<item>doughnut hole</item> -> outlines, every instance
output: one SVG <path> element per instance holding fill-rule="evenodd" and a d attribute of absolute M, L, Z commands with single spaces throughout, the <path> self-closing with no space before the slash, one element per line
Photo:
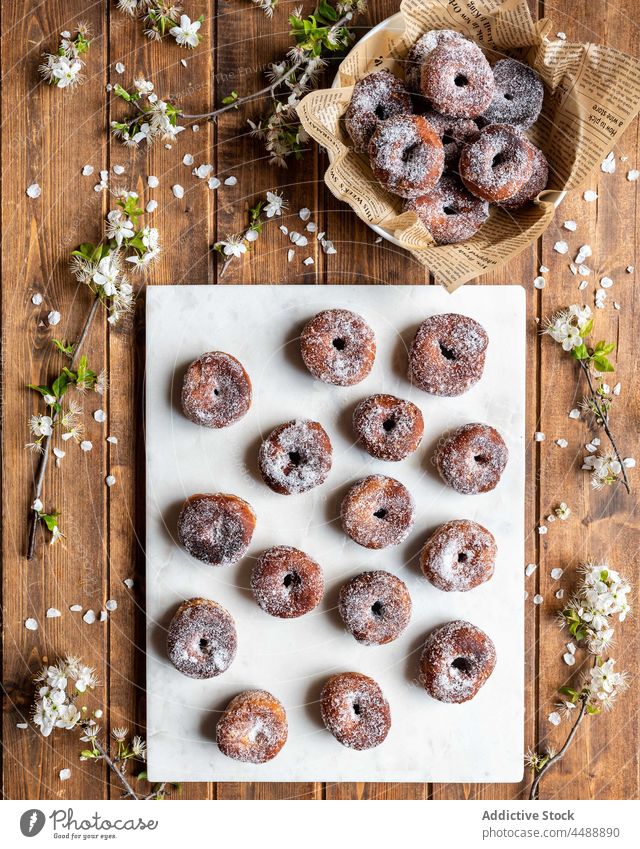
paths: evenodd
<path fill-rule="evenodd" d="M 340 351 L 344 350 L 346 346 L 346 342 L 345 339 L 339 337 L 333 339 L 332 343 L 335 348 Z"/>
<path fill-rule="evenodd" d="M 469 658 L 461 656 L 454 659 L 451 664 L 452 668 L 456 670 L 463 675 L 468 676 L 472 674 L 474 667 L 473 661 Z"/>
<path fill-rule="evenodd" d="M 384 605 L 379 601 L 377 601 L 372 605 L 371 610 L 374 616 L 382 616 L 384 611 Z"/>
<path fill-rule="evenodd" d="M 296 572 L 292 572 L 286 574 L 283 580 L 284 586 L 291 591 L 296 587 L 300 586 L 302 582 L 300 575 Z"/>

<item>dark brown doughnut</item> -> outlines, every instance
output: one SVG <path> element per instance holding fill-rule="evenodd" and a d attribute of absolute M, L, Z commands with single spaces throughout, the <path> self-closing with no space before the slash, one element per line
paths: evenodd
<path fill-rule="evenodd" d="M 549 170 L 548 162 L 542 151 L 534 147 L 534 153 L 533 168 L 531 176 L 526 184 L 510 198 L 500 203 L 500 207 L 508 209 L 518 209 L 533 201 L 538 195 L 542 191 L 546 188 L 548 182 Z"/>
<path fill-rule="evenodd" d="M 178 518 L 178 535 L 180 541 L 190 555 L 203 562 L 215 566 L 224 566 L 233 565 L 244 556 L 251 541 L 256 522 L 256 516 L 249 504 L 235 495 L 218 493 L 216 494 L 196 494 L 187 499 Z"/>
<path fill-rule="evenodd" d="M 261 445 L 259 453 L 259 468 L 264 481 L 275 492 L 285 495 L 303 493 L 323 483 L 332 467 L 332 447 L 329 437 L 321 425 L 317 422 L 306 420 L 295 420 L 283 424 L 274 429 Z"/>
<path fill-rule="evenodd" d="M 353 425 L 358 440 L 368 453 L 379 459 L 389 461 L 400 461 L 416 451 L 422 439 L 424 430 L 424 420 L 421 412 L 415 404 L 386 394 L 377 394 L 365 399 L 356 407 L 353 417 Z"/>
<path fill-rule="evenodd" d="M 489 580 L 493 576 L 497 551 L 495 539 L 491 533 L 481 525 L 470 520 L 453 520 L 440 525 L 426 542 L 420 556 L 421 568 L 426 578 L 436 587 L 447 592 L 464 592 L 472 589 Z"/>
<path fill-rule="evenodd" d="M 275 617 L 287 619 L 302 616 L 317 606 L 322 599 L 324 590 L 324 579 L 322 570 L 318 563 L 302 551 L 288 546 L 275 546 L 264 552 L 256 563 L 251 576 L 251 590 L 259 606 L 267 613 Z"/>
<path fill-rule="evenodd" d="M 431 103 L 436 111 L 449 116 L 463 118 L 474 118 L 480 115 L 491 103 L 495 90 L 495 84 L 492 69 L 481 50 L 474 42 L 466 39 L 462 41 L 452 40 L 439 44 L 423 61 L 421 69 L 421 92 Z"/>
<path fill-rule="evenodd" d="M 217 724 L 216 731 L 216 742 L 221 752 L 228 757 L 243 762 L 261 764 L 272 760 L 281 750 L 286 742 L 288 734 L 288 725 L 285 709 L 278 699 L 269 692 L 262 690 L 247 690 L 237 695 L 229 702 Z"/>
<path fill-rule="evenodd" d="M 411 598 L 404 582 L 391 573 L 381 570 L 362 572 L 343 585 L 340 591 L 338 609 L 346 628 L 358 642 L 368 645 L 381 645 L 386 644 L 398 638 L 409 624 L 412 609 Z"/>
<path fill-rule="evenodd" d="M 544 89 L 541 77 L 529 66 L 510 57 L 497 61 L 493 68 L 495 91 L 491 102 L 480 117 L 484 124 L 511 124 L 523 130 L 533 125 L 539 117 L 543 105 Z"/>
<path fill-rule="evenodd" d="M 495 668 L 496 658 L 495 646 L 490 638 L 480 629 L 470 623 L 459 620 L 445 624 L 433 631 L 427 639 L 419 663 L 419 678 L 426 691 L 436 700 L 447 703 L 462 703 L 471 700 L 486 682 Z"/>
<path fill-rule="evenodd" d="M 472 237 L 489 217 L 489 203 L 471 194 L 455 176 L 444 174 L 435 188 L 421 197 L 405 201 L 404 209 L 414 211 L 430 233 L 437 244 L 442 245 L 459 243 Z"/>
<path fill-rule="evenodd" d="M 245 415 L 251 406 L 252 396 L 252 385 L 249 376 L 240 362 L 227 353 L 216 351 L 206 353 L 189 365 L 184 377 L 182 392 L 182 408 L 185 416 L 193 422 L 209 428 L 223 428 L 235 423 Z"/>
<path fill-rule="evenodd" d="M 501 435 L 492 427 L 484 424 L 470 423 L 460 427 L 442 439 L 435 452 L 435 462 L 442 479 L 460 494 L 476 494 L 491 491 L 497 486 L 508 460 L 508 449 Z"/>
<path fill-rule="evenodd" d="M 201 598 L 193 598 L 182 603 L 173 617 L 168 630 L 167 639 L 167 651 L 169 659 L 177 670 L 188 677 L 199 679 L 207 679 L 218 676 L 227 670 L 235 658 L 237 647 L 237 635 L 234 620 L 227 610 L 216 602 Z"/>
<path fill-rule="evenodd" d="M 372 549 L 379 549 L 400 544 L 408 535 L 413 527 L 415 508 L 413 498 L 405 486 L 395 479 L 381 475 L 371 475 L 355 483 L 349 490 L 342 501 L 341 510 L 342 525 L 345 532 L 352 540 L 364 547 Z"/>
<path fill-rule="evenodd" d="M 332 675 L 325 684 L 321 693 L 321 713 L 325 726 L 341 744 L 348 748 L 359 750 L 371 749 L 384 742 L 391 726 L 391 715 L 389 705 L 380 687 L 374 680 L 363 674 L 351 672 Z"/>
<path fill-rule="evenodd" d="M 483 374 L 488 337 L 483 327 L 475 320 L 467 316 L 456 314 L 444 314 L 429 317 L 420 325 L 412 343 L 409 355 L 408 377 L 412 383 L 430 394 L 448 397 L 461 395 L 478 382 Z"/>
<path fill-rule="evenodd" d="M 444 152 L 441 140 L 431 124 L 424 117 L 412 115 L 400 115 L 382 122 L 372 137 L 369 146 L 369 154 L 372 170 L 375 176 L 385 189 L 393 194 L 406 198 L 421 196 L 435 186 L 442 174 L 444 166 Z"/>
<path fill-rule="evenodd" d="M 361 152 L 366 152 L 371 137 L 381 122 L 393 116 L 412 112 L 411 98 L 400 80 L 388 70 L 384 69 L 369 74 L 356 82 L 354 86 L 350 103 L 345 114 L 345 127 L 354 144 L 355 149 Z"/>
<path fill-rule="evenodd" d="M 513 197 L 525 186 L 532 176 L 535 153 L 535 148 L 526 138 L 510 125 L 493 124 L 482 129 L 476 139 L 469 142 L 463 147 L 459 162 L 459 174 L 464 184 L 471 193 L 490 202 L 501 203 Z"/>
<path fill-rule="evenodd" d="M 300 341 L 302 358 L 307 368 L 314 377 L 327 383 L 342 386 L 352 386 L 362 381 L 370 372 L 374 363 L 376 352 L 375 334 L 360 315 L 345 309 L 330 309 L 319 313 L 307 323 L 302 332 Z"/>
<path fill-rule="evenodd" d="M 405 79 L 407 87 L 415 94 L 420 94 L 421 69 L 423 61 L 440 44 L 452 41 L 465 41 L 466 37 L 456 31 L 443 29 L 444 30 L 431 30 L 420 37 L 410 49 L 407 55 L 405 67 Z"/>

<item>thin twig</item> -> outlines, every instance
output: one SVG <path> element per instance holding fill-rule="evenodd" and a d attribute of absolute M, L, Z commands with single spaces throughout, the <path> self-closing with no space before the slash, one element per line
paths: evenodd
<path fill-rule="evenodd" d="M 630 485 L 622 457 L 617 446 L 608 424 L 608 414 L 602 407 L 592 380 L 592 377 L 589 366 L 585 362 L 581 360 L 580 365 L 586 377 L 592 397 L 593 402 L 595 406 L 600 420 L 622 470 L 623 484 L 630 495 Z"/>
<path fill-rule="evenodd" d="M 536 776 L 532 784 L 529 796 L 530 801 L 538 798 L 538 786 L 543 776 L 552 766 L 563 758 L 572 742 L 577 732 L 579 726 L 586 714 L 587 702 L 587 698 L 586 694 L 582 699 L 582 704 L 578 716 L 564 744 L 558 753 L 548 760 Z"/>
<path fill-rule="evenodd" d="M 44 438 L 44 440 L 35 478 L 32 496 L 29 509 L 30 510 L 29 527 L 27 540 L 26 559 L 30 561 L 34 558 L 36 534 L 38 523 L 38 513 L 30 507 L 41 496 L 42 486 L 50 455 L 52 434 Z M 70 368 L 72 372 L 77 365 L 82 347 L 87 337 L 99 306 L 101 302 L 100 297 L 96 295 L 78 341 L 75 346 Z M 52 425 L 58 420 L 58 412 L 53 415 Z"/>
<path fill-rule="evenodd" d="M 107 765 L 115 774 L 125 789 L 127 795 L 136 800 L 141 798 L 135 791 L 122 771 L 111 758 L 108 752 L 102 745 L 97 738 L 93 738 L 93 744 L 100 754 L 101 757 Z"/>

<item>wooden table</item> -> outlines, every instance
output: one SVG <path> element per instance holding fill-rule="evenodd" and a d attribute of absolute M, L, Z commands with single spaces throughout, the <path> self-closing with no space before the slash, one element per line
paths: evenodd
<path fill-rule="evenodd" d="M 94 324 L 87 346 L 92 367 L 108 369 L 107 430 L 120 438 L 116 446 L 103 441 L 100 426 L 86 417 L 94 450 L 85 454 L 72 444 L 59 468 L 48 469 L 44 502 L 61 510 L 66 540 L 52 548 L 40 541 L 34 562 L 23 559 L 33 460 L 26 450 L 28 417 L 38 405 L 25 383 L 39 382 L 61 366 L 50 338 L 76 339 L 92 300 L 88 290 L 76 284 L 67 267 L 68 253 L 81 241 L 99 241 L 108 197 L 92 190 L 97 178 L 79 176 L 85 162 L 98 169 L 124 164 L 126 185 L 148 199 L 147 174 L 162 179 L 154 221 L 162 234 L 163 256 L 148 278 L 149 284 L 354 283 L 430 283 L 422 268 L 400 250 L 374 241 L 374 235 L 323 187 L 326 158 L 315 146 L 286 171 L 268 165 L 262 146 L 248 135 L 245 120 L 253 110 L 227 114 L 216 126 L 202 124 L 198 134 L 186 130 L 171 151 L 161 144 L 131 152 L 107 135 L 114 105 L 104 89 L 107 82 L 129 84 L 134 75 L 146 75 L 190 112 L 204 111 L 235 88 L 242 94 L 256 88 L 265 64 L 279 57 L 289 43 L 285 15 L 295 4 L 282 0 L 271 22 L 245 0 L 184 0 L 190 16 L 206 15 L 203 44 L 194 52 L 180 51 L 174 43 L 154 44 L 108 0 L 4 0 L 2 9 L 3 361 L 3 679 L 4 683 L 3 794 L 9 798 L 118 798 L 121 790 L 100 765 L 79 762 L 77 735 L 59 731 L 46 740 L 15 725 L 26 715 L 24 688 L 43 660 L 71 651 L 96 666 L 101 683 L 95 694 L 110 728 L 122 725 L 145 733 L 143 540 L 144 460 L 142 408 L 144 335 L 142 286 L 135 319 L 108 329 L 104 317 Z M 552 250 L 557 239 L 593 246 L 592 277 L 606 274 L 616 280 L 605 309 L 596 313 L 598 337 L 615 339 L 621 353 L 615 377 L 624 391 L 614 415 L 615 430 L 627 454 L 635 453 L 640 396 L 635 364 L 640 328 L 640 306 L 634 303 L 635 274 L 625 272 L 637 253 L 638 184 L 626 181 L 626 170 L 639 165 L 637 121 L 615 149 L 628 157 L 615 175 L 595 174 L 589 187 L 599 190 L 598 202 L 586 203 L 579 192 L 565 201 L 545 236 L 504 269 L 477 282 L 524 284 L 529 309 L 527 560 L 540 565 L 527 581 L 526 630 L 526 741 L 532 746 L 562 743 L 568 726 L 554 729 L 548 721 L 558 687 L 572 675 L 561 659 L 566 639 L 556 626 L 557 586 L 571 587 L 577 565 L 589 556 L 607 559 L 637 583 L 638 524 L 635 494 L 628 498 L 621 487 L 594 492 L 579 463 L 590 432 L 584 423 L 567 418 L 583 393 L 577 374 L 552 342 L 539 336 L 536 322 L 581 297 L 567 260 Z M 551 798 L 638 798 L 638 683 L 609 716 L 586 720 L 565 761 L 545 778 L 541 795 Z M 338 252 L 327 257 L 311 242 L 314 265 L 286 261 L 287 243 L 277 231 L 265 234 L 251 256 L 233 264 L 220 282 L 213 242 L 244 227 L 247 208 L 266 190 L 280 186 L 290 202 L 285 223 L 293 227 L 300 207 L 307 206 Z M 520 785 L 339 784 L 191 784 L 183 787 L 184 798 L 523 798 L 527 782 Z M 556 0 L 553 4 L 531 1 L 532 15 L 546 14 L 570 39 L 608 44 L 632 54 L 639 51 L 638 7 L 634 0 Z M 84 19 L 96 34 L 88 55 L 85 84 L 71 94 L 53 90 L 37 81 L 40 52 L 56 47 L 59 33 Z M 181 162 L 185 151 L 212 165 L 217 176 L 238 175 L 238 186 L 215 193 L 194 178 Z M 640 657 L 634 619 L 617 628 L 617 664 L 636 676 Z M 74 602 L 99 610 L 110 597 L 120 604 L 107 623 L 86 624 L 67 607 Z M 539 537 L 535 528 L 560 500 L 568 503 L 574 514 Z M 361 31 L 397 10 L 397 0 L 373 0 Z M 541 263 L 549 268 L 545 290 L 532 287 Z M 25 187 L 36 181 L 43 187 L 40 200 L 26 198 Z M 54 331 L 45 319 L 54 307 L 63 317 Z M 179 182 L 187 188 L 183 199 L 173 198 L 170 186 Z M 560 228 L 566 218 L 579 222 L 575 236 Z M 560 585 L 549 577 L 552 567 L 566 569 Z M 28 616 L 41 621 L 37 633 L 24 629 Z M 60 608 L 62 618 L 44 619 L 48 607 Z M 71 780 L 61 784 L 58 772 L 71 766 Z M 109 490 L 103 482 L 108 470 L 118 482 Z M 35 291 L 45 296 L 41 307 L 31 304 Z M 536 430 L 546 433 L 545 443 L 532 442 Z M 564 451 L 554 443 L 557 437 L 570 441 Z M 545 597 L 541 606 L 531 603 L 535 592 Z M 122 583 L 130 576 L 136 580 L 131 592 Z M 123 76 L 114 71 L 117 61 L 127 66 Z M 593 303 L 593 283 L 584 294 Z M 87 399 L 88 413 L 99 405 Z"/>

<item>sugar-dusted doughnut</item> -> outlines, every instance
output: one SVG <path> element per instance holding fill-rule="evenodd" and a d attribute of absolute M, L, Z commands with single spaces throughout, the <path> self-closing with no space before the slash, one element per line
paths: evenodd
<path fill-rule="evenodd" d="M 489 217 L 489 203 L 471 194 L 455 175 L 444 174 L 436 186 L 428 193 L 419 197 L 405 201 L 404 209 L 414 211 L 430 233 L 437 244 L 442 245 L 459 243 L 472 237 Z"/>
<path fill-rule="evenodd" d="M 369 74 L 357 81 L 353 89 L 351 100 L 345 114 L 345 127 L 354 144 L 356 150 L 366 152 L 371 137 L 381 122 L 396 115 L 410 113 L 412 109 L 411 99 L 402 82 L 389 71 L 384 69 Z"/>
<path fill-rule="evenodd" d="M 274 429 L 262 443 L 259 452 L 259 468 L 264 481 L 275 492 L 285 495 L 303 493 L 323 483 L 331 469 L 332 461 L 332 447 L 329 437 L 323 427 L 317 422 L 306 420 L 294 420 L 283 424 Z"/>
<path fill-rule="evenodd" d="M 543 105 L 544 87 L 540 77 L 533 68 L 512 58 L 506 58 L 498 61 L 493 67 L 495 90 L 492 100 L 480 117 L 484 124 L 510 124 L 524 130 L 533 125 L 539 116 Z"/>
<path fill-rule="evenodd" d="M 443 115 L 433 110 L 428 110 L 423 116 L 434 128 L 438 134 L 443 144 L 446 169 L 456 172 L 460 154 L 463 145 L 474 138 L 478 133 L 479 129 L 477 124 L 473 119 L 465 118 L 457 118 Z"/>
<path fill-rule="evenodd" d="M 251 506 L 245 501 L 234 495 L 217 493 L 192 495 L 185 502 L 178 519 L 178 535 L 180 541 L 190 555 L 203 562 L 215 566 L 231 566 L 243 557 L 251 541 L 256 522 L 256 516 Z"/>
<path fill-rule="evenodd" d="M 448 703 L 462 703 L 471 700 L 486 682 L 494 670 L 496 662 L 496 651 L 492 640 L 479 628 L 468 622 L 459 620 L 450 622 L 434 630 L 427 639 L 419 663 L 419 678 L 426 691 L 436 700 Z"/>
<path fill-rule="evenodd" d="M 421 67 L 421 93 L 429 100 L 436 111 L 449 116 L 463 118 L 474 118 L 484 112 L 491 102 L 495 91 L 495 84 L 492 69 L 481 50 L 475 43 L 469 40 L 449 40 L 438 45 L 424 60 Z"/>
<path fill-rule="evenodd" d="M 435 186 L 442 174 L 444 166 L 444 151 L 441 139 L 431 124 L 424 117 L 412 115 L 399 115 L 382 122 L 372 137 L 369 146 L 369 154 L 371 167 L 376 178 L 391 193 L 405 198 L 416 197 L 425 193 Z"/>
<path fill-rule="evenodd" d="M 365 571 L 351 579 L 340 589 L 338 609 L 346 628 L 358 642 L 367 645 L 383 645 L 396 639 L 403 633 L 410 621 L 412 605 L 410 595 L 404 582 L 396 576 L 384 570 Z"/>
<path fill-rule="evenodd" d="M 223 428 L 235 423 L 245 415 L 251 406 L 252 396 L 252 385 L 249 376 L 240 362 L 229 354 L 217 351 L 204 354 L 189 365 L 184 377 L 182 391 L 182 408 L 186 417 L 195 423 L 210 428 Z"/>
<path fill-rule="evenodd" d="M 507 200 L 503 201 L 499 204 L 502 208 L 509 209 L 518 209 L 533 201 L 538 195 L 542 191 L 546 188 L 548 182 L 549 168 L 546 158 L 543 152 L 537 148 L 534 148 L 534 156 L 532 172 L 531 176 L 522 188 Z"/>
<path fill-rule="evenodd" d="M 464 184 L 471 193 L 490 202 L 500 203 L 509 200 L 525 186 L 532 176 L 535 156 L 535 149 L 528 139 L 514 128 L 505 124 L 493 124 L 482 129 L 476 138 L 465 145 L 460 155 L 459 166 L 459 174 Z"/>
<path fill-rule="evenodd" d="M 381 460 L 400 461 L 417 450 L 423 437 L 424 421 L 420 410 L 414 403 L 386 394 L 377 394 L 368 397 L 359 403 L 353 414 L 353 427 L 359 442 L 369 454 Z"/>
<path fill-rule="evenodd" d="M 420 94 L 421 68 L 426 57 L 440 44 L 452 41 L 466 41 L 465 36 L 456 31 L 444 29 L 429 31 L 421 36 L 412 46 L 407 55 L 405 65 L 405 79 L 407 87 L 415 94 Z"/>
<path fill-rule="evenodd" d="M 324 590 L 324 577 L 320 565 L 308 555 L 298 549 L 288 546 L 275 546 L 264 552 L 257 561 L 251 574 L 251 590 L 259 606 L 270 615 L 280 618 L 296 618 L 307 613 L 317 606 L 322 599 Z"/>
<path fill-rule="evenodd" d="M 191 678 L 206 679 L 220 675 L 227 670 L 235 658 L 237 646 L 237 634 L 233 618 L 227 610 L 216 602 L 201 598 L 193 598 L 182 603 L 173 617 L 168 630 L 167 639 L 167 652 L 170 661 L 179 672 Z"/>
<path fill-rule="evenodd" d="M 341 505 L 341 518 L 344 531 L 354 541 L 364 547 L 372 549 L 379 549 L 400 544 L 408 535 L 413 527 L 415 510 L 414 500 L 405 486 L 395 479 L 381 475 L 371 475 L 353 484 L 345 496 Z"/>
<path fill-rule="evenodd" d="M 486 331 L 478 322 L 467 316 L 449 313 L 431 316 L 424 320 L 419 327 L 411 345 L 409 356 L 408 376 L 412 384 L 431 394 L 448 397 L 461 395 L 478 382 L 483 375 L 488 338 Z"/>
<path fill-rule="evenodd" d="M 261 764 L 269 761 L 276 757 L 285 744 L 288 736 L 288 725 L 285 709 L 277 698 L 265 690 L 247 690 L 234 697 L 226 707 L 216 726 L 216 742 L 221 752 L 228 757 L 242 762 Z"/>
<path fill-rule="evenodd" d="M 343 309 L 329 309 L 319 313 L 307 323 L 302 332 L 300 342 L 302 358 L 307 368 L 314 377 L 326 383 L 342 386 L 349 386 L 359 383 L 369 374 L 374 363 L 376 352 L 376 344 L 374 332 L 361 316 L 349 310 Z"/>
<path fill-rule="evenodd" d="M 346 672 L 331 676 L 325 684 L 320 696 L 322 717 L 326 727 L 343 746 L 357 750 L 371 749 L 383 743 L 391 727 L 391 714 L 389 705 L 379 685 L 368 676 L 354 672 Z"/>
<path fill-rule="evenodd" d="M 460 494 L 472 494 L 485 493 L 494 489 L 499 482 L 508 460 L 508 449 L 502 437 L 495 428 L 485 424 L 469 423 L 458 428 L 440 441 L 435 453 L 435 462 L 442 479 Z"/>
<path fill-rule="evenodd" d="M 423 574 L 436 587 L 447 592 L 466 592 L 487 581 L 493 576 L 497 551 L 496 541 L 491 532 L 476 522 L 469 520 L 453 520 L 440 525 L 429 538 L 421 551 L 420 562 Z"/>

